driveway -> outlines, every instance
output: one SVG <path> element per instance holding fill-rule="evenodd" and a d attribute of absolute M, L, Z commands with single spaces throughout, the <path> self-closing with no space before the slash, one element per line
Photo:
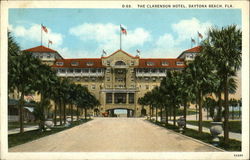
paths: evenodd
<path fill-rule="evenodd" d="M 18 152 L 208 152 L 221 151 L 214 147 L 186 137 L 176 133 L 155 125 L 143 119 L 137 118 L 96 118 L 89 122 L 73 128 L 48 136 L 25 144 L 14 147 L 9 149 L 9 151 Z"/>

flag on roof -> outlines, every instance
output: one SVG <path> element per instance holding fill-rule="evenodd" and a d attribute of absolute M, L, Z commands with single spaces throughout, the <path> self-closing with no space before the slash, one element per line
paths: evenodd
<path fill-rule="evenodd" d="M 194 43 L 195 43 L 195 41 L 192 37 L 191 39 L 191 42 Z"/>
<path fill-rule="evenodd" d="M 140 53 L 140 50 L 137 49 L 136 52 L 139 53 Z"/>
<path fill-rule="evenodd" d="M 48 40 L 49 45 L 50 44 L 53 44 L 51 40 Z"/>
<path fill-rule="evenodd" d="M 198 35 L 202 40 L 203 36 L 202 34 L 198 32 Z"/>
<path fill-rule="evenodd" d="M 46 26 L 41 25 L 43 31 L 47 33 L 48 33 L 48 31 L 46 27 Z"/>
<path fill-rule="evenodd" d="M 107 55 L 108 54 L 104 51 L 106 50 L 103 50 L 103 55 Z"/>
<path fill-rule="evenodd" d="M 127 35 L 127 32 L 125 28 L 124 28 L 120 25 L 121 32 L 126 35 Z"/>

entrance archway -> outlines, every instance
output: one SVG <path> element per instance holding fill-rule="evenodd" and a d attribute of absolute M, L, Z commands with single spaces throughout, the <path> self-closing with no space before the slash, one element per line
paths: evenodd
<path fill-rule="evenodd" d="M 134 110 L 130 109 L 122 108 L 116 108 L 112 109 L 109 109 L 105 111 L 108 113 L 108 117 L 133 117 L 134 115 Z"/>

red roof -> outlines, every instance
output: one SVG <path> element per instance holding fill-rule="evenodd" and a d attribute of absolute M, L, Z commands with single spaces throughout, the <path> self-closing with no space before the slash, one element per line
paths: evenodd
<path fill-rule="evenodd" d="M 140 57 L 130 55 L 130 54 L 120 49 L 116 51 L 110 55 L 105 57 L 101 57 L 103 58 L 107 58 L 110 57 L 115 54 L 121 51 L 122 52 L 129 56 L 130 57 L 134 58 L 138 58 Z"/>
<path fill-rule="evenodd" d="M 48 53 L 59 53 L 57 51 L 47 47 L 41 45 L 33 48 L 30 48 L 22 51 L 33 52 Z"/>
<path fill-rule="evenodd" d="M 202 47 L 201 46 L 197 46 L 195 47 L 184 51 L 182 52 L 189 53 L 197 53 L 201 52 Z"/>
<path fill-rule="evenodd" d="M 180 58 L 183 54 L 188 53 L 200 53 L 202 48 L 201 46 L 197 46 L 195 47 L 194 47 L 190 49 L 184 51 L 176 58 Z"/>
<path fill-rule="evenodd" d="M 186 66 L 183 60 L 179 59 L 162 58 L 150 58 L 146 59 L 139 59 L 139 66 L 136 68 L 182 68 L 186 67 Z M 178 62 L 183 62 L 183 65 L 179 65 L 175 64 Z M 147 65 L 151 63 L 153 65 Z M 165 65 L 162 64 L 166 63 L 165 64 Z"/>
<path fill-rule="evenodd" d="M 82 59 L 80 58 L 78 59 L 58 59 L 52 67 L 57 68 L 104 68 L 104 65 L 103 67 L 102 62 L 100 58 L 86 58 Z M 57 61 L 58 62 L 63 62 L 63 65 L 58 65 Z M 76 63 L 78 63 L 78 65 L 73 65 L 71 64 L 75 62 Z M 86 65 L 89 63 L 91 65 Z M 91 64 L 92 62 L 92 66 Z"/>

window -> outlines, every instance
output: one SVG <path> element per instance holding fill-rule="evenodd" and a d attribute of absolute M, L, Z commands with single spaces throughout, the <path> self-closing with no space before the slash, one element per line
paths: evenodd
<path fill-rule="evenodd" d="M 126 102 L 126 93 L 116 93 L 114 94 L 115 98 L 115 103 L 117 104 L 121 103 L 125 104 Z"/>
<path fill-rule="evenodd" d="M 79 62 L 71 62 L 71 66 L 78 66 L 79 64 Z"/>
<path fill-rule="evenodd" d="M 86 65 L 89 66 L 93 66 L 94 64 L 94 62 L 86 62 Z"/>
<path fill-rule="evenodd" d="M 77 73 L 81 73 L 81 69 L 75 69 L 76 74 Z"/>
<path fill-rule="evenodd" d="M 107 81 L 110 81 L 110 77 L 107 77 Z"/>
<path fill-rule="evenodd" d="M 134 93 L 129 93 L 129 104 L 134 104 Z"/>
<path fill-rule="evenodd" d="M 89 69 L 83 69 L 83 73 L 88 73 L 89 71 Z"/>
<path fill-rule="evenodd" d="M 168 66 L 170 64 L 166 61 L 164 61 L 160 64 L 163 66 Z"/>
<path fill-rule="evenodd" d="M 110 69 L 109 68 L 105 71 L 108 73 L 110 73 Z"/>
<path fill-rule="evenodd" d="M 182 65 L 184 65 L 184 62 L 176 62 L 176 64 L 177 66 Z"/>
<path fill-rule="evenodd" d="M 38 56 L 42 59 L 43 57 L 43 55 Z"/>
<path fill-rule="evenodd" d="M 118 61 L 114 64 L 117 65 L 127 65 L 122 61 Z"/>
<path fill-rule="evenodd" d="M 132 73 L 134 73 L 134 69 L 132 67 L 131 72 Z"/>
<path fill-rule="evenodd" d="M 147 62 L 147 66 L 154 66 L 154 62 Z"/>
<path fill-rule="evenodd" d="M 91 69 L 92 74 L 93 73 L 96 73 L 96 69 Z"/>
<path fill-rule="evenodd" d="M 154 73 L 156 72 L 156 69 L 151 69 L 151 72 Z"/>
<path fill-rule="evenodd" d="M 65 73 L 66 72 L 65 69 L 59 69 L 60 74 L 61 73 Z"/>
<path fill-rule="evenodd" d="M 56 62 L 56 65 L 59 66 L 63 66 L 65 64 L 62 62 Z"/>
<path fill-rule="evenodd" d="M 131 66 L 133 66 L 134 65 L 134 61 L 131 61 Z"/>
<path fill-rule="evenodd" d="M 49 54 L 47 54 L 47 58 L 51 58 L 51 55 Z"/>
<path fill-rule="evenodd" d="M 73 73 L 74 70 L 72 69 L 68 69 L 68 73 Z"/>
<path fill-rule="evenodd" d="M 145 81 L 148 81 L 150 79 L 147 77 L 145 77 Z"/>
<path fill-rule="evenodd" d="M 106 61 L 108 67 L 109 65 L 110 67 L 110 61 Z"/>
<path fill-rule="evenodd" d="M 145 88 L 148 89 L 149 89 L 149 85 L 146 85 Z"/>
<path fill-rule="evenodd" d="M 91 88 L 93 90 L 95 90 L 96 86 L 94 85 L 92 85 Z"/>
<path fill-rule="evenodd" d="M 160 73 L 164 73 L 166 71 L 163 69 L 159 69 L 159 70 Z"/>
<path fill-rule="evenodd" d="M 106 93 L 106 102 L 107 104 L 112 103 L 112 93 Z"/>

